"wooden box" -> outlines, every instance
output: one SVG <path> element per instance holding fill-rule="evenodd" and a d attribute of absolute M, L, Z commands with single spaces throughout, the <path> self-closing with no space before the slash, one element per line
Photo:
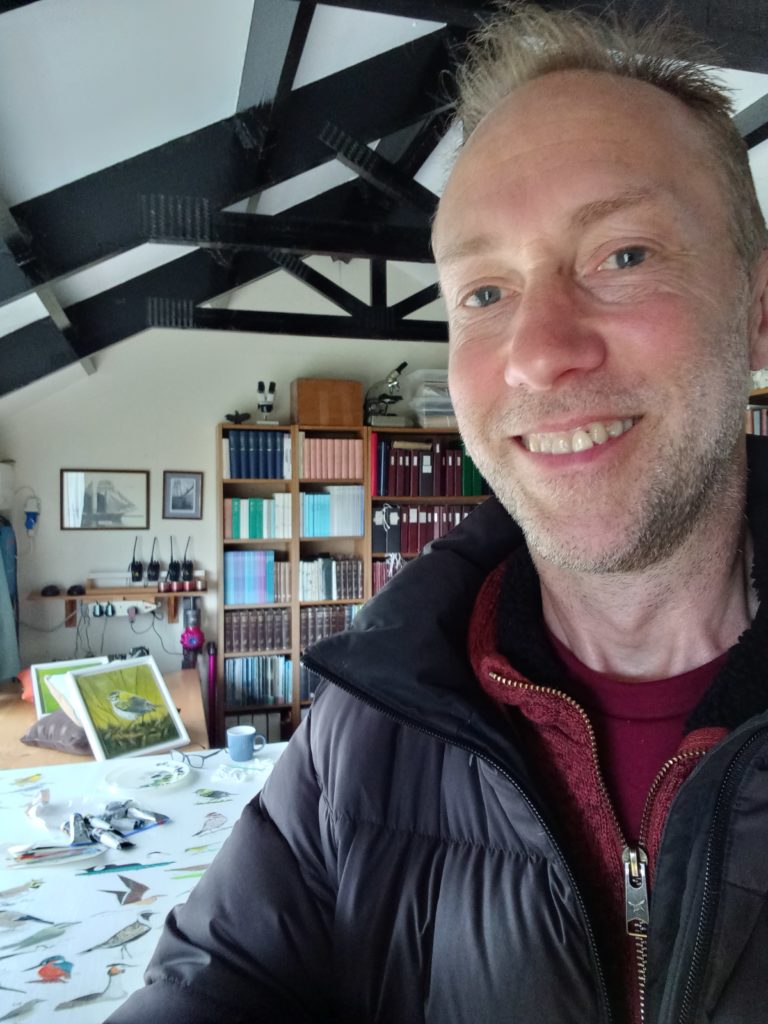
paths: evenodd
<path fill-rule="evenodd" d="M 363 385 L 360 381 L 316 378 L 297 378 L 291 382 L 291 420 L 299 425 L 339 427 L 360 427 L 363 423 Z"/>

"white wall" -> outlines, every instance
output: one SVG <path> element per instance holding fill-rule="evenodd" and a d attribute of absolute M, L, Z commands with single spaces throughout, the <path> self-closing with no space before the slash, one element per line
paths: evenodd
<path fill-rule="evenodd" d="M 296 377 L 335 377 L 362 380 L 367 387 L 402 361 L 408 361 L 410 370 L 447 366 L 447 346 L 440 344 L 259 336 L 222 332 L 151 330 L 113 346 L 96 356 L 97 372 L 89 377 L 79 366 L 70 367 L 0 399 L 0 458 L 15 458 L 16 491 L 14 517 L 19 549 L 19 584 L 22 597 L 21 664 L 75 655 L 76 629 L 62 628 L 63 603 L 29 601 L 25 596 L 52 582 L 64 588 L 85 578 L 92 569 L 126 569 L 135 535 L 127 531 L 60 531 L 59 472 L 62 467 L 150 470 L 150 528 L 140 533 L 138 555 L 146 563 L 154 535 L 158 537 L 162 565 L 168 564 L 170 536 L 179 555 L 191 534 L 190 556 L 213 577 L 216 568 L 215 425 L 236 408 L 257 415 L 255 382 L 259 379 L 275 380 L 278 386 L 275 419 L 290 422 L 290 381 Z M 95 653 L 123 652 L 143 642 L 165 672 L 180 667 L 182 625 L 157 624 L 169 656 L 153 632 L 136 635 L 150 626 L 151 616 L 139 616 L 133 634 L 126 618 L 91 619 L 90 640 Z M 162 473 L 164 469 L 203 471 L 204 475 L 203 518 L 199 522 L 162 519 Z M 23 505 L 31 487 L 40 498 L 42 513 L 31 545 L 23 529 Z M 204 633 L 213 640 L 216 618 L 215 592 L 204 598 Z"/>

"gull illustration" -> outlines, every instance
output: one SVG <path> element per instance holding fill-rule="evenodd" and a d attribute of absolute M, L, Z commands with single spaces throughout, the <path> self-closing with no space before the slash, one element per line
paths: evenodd
<path fill-rule="evenodd" d="M 67 981 L 71 976 L 73 964 L 60 955 L 55 955 L 44 959 L 38 964 L 26 969 L 27 971 L 32 970 L 36 970 L 39 977 L 30 983 L 55 983 Z"/>
<path fill-rule="evenodd" d="M 29 1015 L 37 1004 L 44 1000 L 33 998 L 14 1008 L 2 1017 L 0 1017 L 0 1021 L 20 1020 Z"/>
<path fill-rule="evenodd" d="M 1 891 L 0 892 L 0 900 L 5 902 L 10 901 L 32 889 L 38 888 L 43 884 L 41 879 L 32 879 L 27 882 L 17 886 Z"/>
<path fill-rule="evenodd" d="M 103 989 L 59 1003 L 55 1006 L 55 1010 L 60 1010 L 76 1008 L 91 1004 L 100 1001 L 106 1001 L 126 998 L 127 994 L 123 985 L 113 980 L 124 973 L 126 967 L 133 966 L 121 963 L 109 963 L 107 967 L 107 984 Z"/>
<path fill-rule="evenodd" d="M 62 936 L 68 927 L 81 922 L 62 922 L 53 924 L 45 928 L 39 930 L 28 937 L 22 940 L 0 946 L 0 949 L 14 949 L 17 951 L 13 953 L 4 954 L 0 959 L 9 958 L 24 952 L 28 949 L 50 942 Z"/>
<path fill-rule="evenodd" d="M 14 929 L 18 927 L 26 921 L 33 921 L 45 924 L 52 924 L 53 922 L 30 915 L 8 910 L 0 910 L 0 928 L 9 929 Z"/>
<path fill-rule="evenodd" d="M 131 879 L 121 874 L 118 876 L 122 883 L 128 888 L 124 891 L 112 890 L 99 890 L 103 892 L 115 895 L 121 905 L 149 905 L 153 903 L 164 894 L 160 894 L 147 897 L 143 895 L 148 891 L 149 886 Z"/>
<path fill-rule="evenodd" d="M 145 698 L 127 691 L 113 691 L 107 696 L 115 715 L 127 721 L 133 721 L 159 708 L 161 706 L 154 704 Z"/>
<path fill-rule="evenodd" d="M 149 932 L 151 928 L 149 921 L 154 912 L 144 910 L 134 922 L 120 929 L 102 942 L 82 951 L 84 954 L 99 949 L 119 948 L 123 955 L 128 955 L 126 948 L 127 944 L 137 940 Z"/>

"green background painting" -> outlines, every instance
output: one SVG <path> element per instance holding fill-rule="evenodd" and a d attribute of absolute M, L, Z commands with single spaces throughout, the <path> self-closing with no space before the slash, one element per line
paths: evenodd
<path fill-rule="evenodd" d="M 158 686 L 151 665 L 122 666 L 113 663 L 102 671 L 77 678 L 76 683 L 104 751 L 105 757 L 109 758 L 126 754 L 149 747 L 174 742 L 181 736 L 167 709 L 166 698 Z M 153 710 L 135 716 L 131 722 L 120 716 L 113 706 L 109 695 L 116 692 L 128 699 L 133 696 L 143 699 L 156 706 Z"/>

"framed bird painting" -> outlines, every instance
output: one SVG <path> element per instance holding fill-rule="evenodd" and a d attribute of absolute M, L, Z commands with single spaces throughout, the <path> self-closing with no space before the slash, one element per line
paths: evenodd
<path fill-rule="evenodd" d="M 147 656 L 134 659 L 115 661 L 99 666 L 71 670 L 66 676 L 66 695 L 90 742 L 94 756 L 98 760 L 156 752 L 182 746 L 189 742 L 189 737 L 153 656 Z"/>

